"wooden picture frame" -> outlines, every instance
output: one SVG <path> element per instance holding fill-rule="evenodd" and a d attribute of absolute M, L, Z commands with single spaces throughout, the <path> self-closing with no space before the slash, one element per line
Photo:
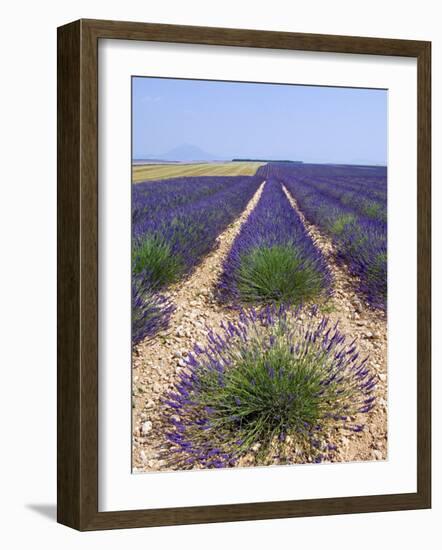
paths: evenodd
<path fill-rule="evenodd" d="M 93 20 L 80 20 L 58 28 L 58 395 L 58 522 L 82 531 L 91 530 L 247 520 L 429 508 L 431 504 L 431 387 L 430 383 L 431 307 L 430 255 L 431 103 L 431 46 L 430 42 L 356 37 L 323 35 Z M 224 505 L 108 512 L 98 512 L 98 123 L 98 43 L 99 39 L 132 40 L 339 53 L 413 57 L 417 59 L 418 75 L 418 198 L 418 234 L 417 405 L 417 492 L 413 493 Z"/>

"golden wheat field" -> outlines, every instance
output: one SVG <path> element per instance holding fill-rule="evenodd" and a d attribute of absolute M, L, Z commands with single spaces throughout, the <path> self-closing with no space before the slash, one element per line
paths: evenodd
<path fill-rule="evenodd" d="M 227 176 L 254 175 L 257 169 L 265 163 L 255 162 L 224 162 L 220 163 L 197 163 L 187 164 L 183 163 L 175 164 L 154 164 L 132 165 L 132 179 L 133 183 L 137 183 L 148 180 L 156 180 L 177 177 L 206 176 Z"/>

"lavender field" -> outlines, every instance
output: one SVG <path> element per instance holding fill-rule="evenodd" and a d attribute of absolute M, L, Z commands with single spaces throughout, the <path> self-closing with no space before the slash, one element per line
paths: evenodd
<path fill-rule="evenodd" d="M 182 177 L 176 164 L 170 177 L 140 181 L 140 176 L 132 184 L 132 353 L 133 379 L 133 470 L 138 472 L 380 460 L 387 459 L 387 168 L 372 166 L 243 161 L 239 174 L 235 162 L 192 166 L 183 164 Z"/>

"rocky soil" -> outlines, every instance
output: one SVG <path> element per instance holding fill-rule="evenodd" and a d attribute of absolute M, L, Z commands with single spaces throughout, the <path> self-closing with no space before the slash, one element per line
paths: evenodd
<path fill-rule="evenodd" d="M 376 403 L 374 409 L 367 414 L 361 416 L 361 422 L 366 424 L 364 431 L 347 436 L 337 434 L 338 449 L 335 461 L 351 461 L 382 460 L 387 458 L 387 319 L 384 312 L 370 308 L 361 295 L 357 293 L 358 279 L 350 275 L 347 269 L 344 265 L 337 263 L 335 248 L 330 239 L 318 230 L 317 226 L 308 222 L 294 199 L 284 188 L 286 194 L 290 202 L 299 215 L 315 244 L 321 251 L 327 260 L 333 279 L 333 292 L 331 299 L 327 301 L 327 309 L 324 314 L 334 323 L 338 320 L 340 331 L 347 335 L 350 341 L 355 338 L 361 357 L 370 356 L 369 366 L 377 374 Z"/>
<path fill-rule="evenodd" d="M 154 340 L 142 342 L 133 350 L 133 426 L 132 463 L 134 472 L 147 472 L 167 469 L 159 454 L 159 447 L 163 442 L 164 427 L 160 416 L 160 399 L 173 385 L 177 375 L 185 365 L 184 358 L 196 343 L 203 345 L 209 328 L 218 329 L 221 320 L 234 320 L 237 313 L 219 305 L 214 298 L 215 285 L 222 269 L 222 265 L 240 228 L 256 205 L 262 192 L 263 183 L 240 217 L 219 236 L 217 246 L 204 260 L 187 280 L 171 288 L 168 293 L 176 308 L 167 331 L 156 336 Z M 378 378 L 376 407 L 361 420 L 366 426 L 363 432 L 349 434 L 336 433 L 331 436 L 338 448 L 334 461 L 350 461 L 381 460 L 387 458 L 387 327 L 385 314 L 377 310 L 372 310 L 356 292 L 358 281 L 350 275 L 345 267 L 336 263 L 334 247 L 329 238 L 308 222 L 299 210 L 295 200 L 284 189 L 293 207 L 299 214 L 314 241 L 326 257 L 333 277 L 333 294 L 322 311 L 333 323 L 338 321 L 341 332 L 348 334 L 349 341 L 356 337 L 361 356 L 370 355 L 370 366 L 376 373 Z M 243 466 L 253 466 L 256 462 L 258 447 L 239 462 Z"/>
<path fill-rule="evenodd" d="M 133 429 L 132 462 L 134 471 L 158 470 L 165 467 L 158 453 L 158 446 L 162 444 L 164 430 L 159 412 L 160 399 L 168 389 L 172 389 L 176 376 L 185 364 L 183 360 L 196 343 L 204 345 L 209 328 L 218 329 L 222 320 L 234 320 L 236 313 L 219 305 L 214 296 L 215 287 L 225 259 L 241 226 L 255 207 L 262 193 L 263 183 L 248 204 L 241 216 L 218 237 L 216 249 L 209 254 L 184 283 L 180 282 L 169 290 L 168 294 L 176 309 L 167 332 L 160 333 L 151 341 L 146 341 L 137 346 L 133 353 L 133 418 Z"/>

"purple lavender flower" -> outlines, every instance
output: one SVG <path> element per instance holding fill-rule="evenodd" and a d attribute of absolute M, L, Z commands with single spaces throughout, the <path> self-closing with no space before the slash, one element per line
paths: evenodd
<path fill-rule="evenodd" d="M 348 266 L 351 273 L 360 279 L 359 289 L 366 297 L 368 302 L 374 307 L 385 309 L 387 297 L 387 202 L 386 169 L 381 167 L 372 169 L 368 172 L 356 167 L 337 167 L 313 165 L 298 165 L 271 164 L 258 170 L 258 174 L 274 177 L 284 185 L 296 200 L 307 220 L 329 234 L 336 245 L 337 258 Z"/>
<path fill-rule="evenodd" d="M 172 428 L 168 433 L 169 446 L 164 456 L 171 467 L 187 468 L 196 466 L 208 468 L 233 465 L 256 444 L 260 445 L 260 452 L 272 451 L 271 444 L 286 445 L 289 434 L 295 441 L 298 452 L 295 460 L 304 462 L 324 460 L 322 453 L 326 449 L 328 460 L 335 448 L 326 442 L 336 429 L 357 432 L 362 431 L 361 415 L 370 411 L 374 404 L 372 392 L 373 378 L 368 371 L 363 377 L 359 374 L 362 363 L 356 353 L 347 353 L 355 344 L 347 344 L 337 327 L 329 327 L 326 319 L 314 319 L 302 324 L 297 323 L 299 310 L 271 306 L 258 311 L 241 312 L 239 320 L 232 327 L 226 323 L 221 334 L 211 336 L 219 341 L 220 346 L 206 346 L 201 354 L 188 361 L 186 373 L 164 399 L 164 420 Z M 176 414 L 180 418 L 179 423 L 172 421 Z M 357 418 L 357 423 L 352 423 L 351 418 Z M 275 337 L 272 346 L 270 336 Z"/>
<path fill-rule="evenodd" d="M 132 283 L 132 340 L 135 345 L 146 338 L 151 338 L 159 331 L 167 328 L 171 316 L 175 308 L 171 302 L 164 296 L 153 290 L 146 281 L 146 278 L 141 276 L 134 276 Z"/>
<path fill-rule="evenodd" d="M 256 191 L 262 179 L 258 177 L 249 176 L 223 177 L 223 186 L 215 180 L 214 186 L 217 191 L 212 193 L 194 193 L 194 186 L 200 187 L 198 182 L 199 178 L 192 178 L 187 187 L 178 185 L 179 193 L 174 185 L 171 190 L 166 181 L 145 183 L 149 191 L 143 194 L 139 189 L 141 184 L 134 184 L 133 209 L 135 213 L 132 226 L 134 267 L 138 269 L 140 265 L 157 273 L 162 273 L 157 263 L 166 261 L 172 264 L 178 277 L 186 276 L 216 245 L 216 238 L 243 210 Z M 142 257 L 143 244 L 147 241 L 156 245 L 162 254 L 150 255 L 146 258 Z M 192 198 L 186 201 L 177 199 L 189 192 Z M 168 282 L 169 278 L 165 277 L 152 283 L 159 285 L 163 284 L 163 280 Z M 154 266 L 148 265 L 151 257 L 156 261 Z M 169 197 L 171 206 L 166 205 Z M 206 177 L 205 186 L 209 185 Z M 158 210 L 157 205 L 164 205 Z"/>
<path fill-rule="evenodd" d="M 237 303 L 245 302 L 258 303 L 292 303 L 296 304 L 330 290 L 331 277 L 325 259 L 308 234 L 296 211 L 291 206 L 279 182 L 273 178 L 269 178 L 265 184 L 263 192 L 258 204 L 242 227 L 223 266 L 223 272 L 219 281 L 219 297 L 221 301 Z"/>

